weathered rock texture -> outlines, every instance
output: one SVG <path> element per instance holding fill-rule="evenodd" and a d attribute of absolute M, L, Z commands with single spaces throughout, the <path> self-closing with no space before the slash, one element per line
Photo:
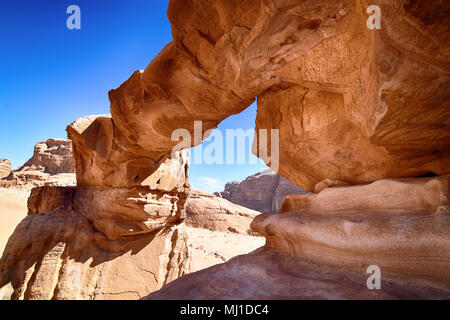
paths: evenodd
<path fill-rule="evenodd" d="M 11 164 L 10 160 L 6 159 L 4 159 L 0 158 L 0 179 L 1 179 L 9 175 L 9 174 L 12 170 Z"/>
<path fill-rule="evenodd" d="M 380 30 L 367 29 L 367 3 L 353 0 L 266 1 L 234 1 L 217 0 L 206 3 L 191 1 L 171 1 L 168 10 L 174 40 L 165 47 L 143 72 L 136 71 L 129 80 L 109 94 L 114 123 L 132 144 L 153 152 L 153 160 L 169 153 L 178 142 L 170 140 L 174 129 L 185 128 L 193 133 L 194 120 L 203 121 L 202 131 L 215 127 L 221 120 L 244 109 L 258 96 L 257 129 L 280 129 L 279 174 L 308 191 L 313 191 L 316 184 L 327 178 L 353 184 L 366 183 L 388 177 L 414 177 L 432 172 L 438 175 L 450 173 L 450 163 L 449 52 L 449 21 L 440 13 L 448 11 L 448 4 L 438 1 L 379 0 L 373 2 L 382 9 L 382 25 Z"/>
<path fill-rule="evenodd" d="M 149 299 L 176 299 L 182 296 L 186 299 L 372 299 L 450 299 L 450 242 L 449 175 L 437 178 L 382 180 L 366 186 L 356 186 L 324 189 L 320 194 L 294 195 L 286 199 L 278 214 L 263 214 L 256 217 L 251 225 L 254 230 L 266 237 L 266 245 L 262 250 L 235 258 L 226 263 L 183 277 L 157 292 L 150 295 Z M 381 268 L 381 290 L 369 290 L 366 286 L 367 275 L 366 270 L 371 264 Z"/>
<path fill-rule="evenodd" d="M 75 205 L 83 199 L 75 200 L 78 190 L 68 187 L 42 187 L 33 189 L 29 202 L 29 214 L 18 226 L 9 241 L 0 264 L 0 287 L 9 281 L 14 289 L 11 299 L 134 299 L 142 297 L 181 275 L 185 273 L 189 261 L 185 255 L 186 250 L 186 239 L 182 224 L 174 228 L 169 225 L 146 234 L 128 239 L 110 240 L 97 230 Z"/>
<path fill-rule="evenodd" d="M 207 299 L 254 300 L 331 299 L 450 299 L 450 293 L 427 287 L 412 285 L 399 284 L 384 278 L 381 285 L 381 290 L 369 290 L 366 285 L 368 275 L 363 272 L 356 272 L 349 270 L 330 267 L 309 262 L 285 255 L 275 250 L 263 248 L 248 254 L 235 257 L 226 262 L 182 277 L 172 282 L 160 290 L 149 295 L 144 299 L 155 300 L 200 300 Z"/>
<path fill-rule="evenodd" d="M 83 246 L 83 231 L 92 227 L 95 245 L 105 251 L 126 253 L 136 240 L 144 253 L 148 246 L 154 255 L 168 262 L 175 275 L 180 275 L 186 251 L 179 247 L 179 257 L 160 249 L 157 234 L 173 239 L 168 230 L 182 225 L 182 208 L 189 192 L 184 155 L 172 151 L 188 146 L 171 137 L 175 129 L 185 128 L 193 137 L 194 121 L 202 121 L 203 134 L 228 116 L 241 112 L 258 97 L 257 129 L 279 129 L 279 174 L 308 191 L 313 191 L 318 183 L 327 179 L 353 184 L 362 184 L 386 178 L 414 177 L 429 174 L 450 174 L 449 39 L 448 1 L 375 0 L 382 13 L 381 30 L 371 30 L 366 27 L 368 2 L 351 0 L 286 0 L 264 1 L 218 0 L 206 1 L 179 0 L 170 2 L 168 12 L 174 38 L 143 71 L 137 71 L 118 88 L 109 92 L 112 117 L 84 117 L 67 128 L 74 150 L 77 179 L 72 208 L 30 215 L 16 231 L 12 237 L 1 260 L 1 284 L 11 282 L 18 297 L 52 297 L 71 284 L 92 288 L 81 280 L 59 277 L 46 253 L 74 256 L 76 261 L 85 261 L 86 250 L 77 251 L 77 245 Z M 317 260 L 321 250 L 329 255 L 318 262 L 341 266 L 374 259 L 390 272 L 407 281 L 448 289 L 448 278 L 442 270 L 448 270 L 448 213 L 392 215 L 375 211 L 353 218 L 344 214 L 303 215 L 290 212 L 273 216 L 259 216 L 255 222 L 255 229 L 267 235 L 269 247 Z M 111 270 L 99 276 L 127 285 L 128 273 L 124 274 Z M 38 275 L 44 268 L 46 277 L 54 275 L 51 286 Z M 93 279 L 88 274 L 92 269 L 83 269 L 78 279 Z M 268 164 L 277 163 L 276 159 L 257 153 Z M 55 251 L 54 239 L 67 244 Z M 148 277 L 161 266 L 155 264 L 148 273 Z M 61 228 L 67 222 L 76 229 Z M 95 261 L 96 252 L 87 255 Z"/>
<path fill-rule="evenodd" d="M 252 229 L 266 236 L 266 246 L 288 254 L 318 263 L 359 269 L 362 263 L 378 265 L 384 273 L 393 274 L 397 279 L 405 282 L 431 286 L 450 291 L 450 212 L 449 175 L 435 178 L 381 180 L 365 186 L 355 186 L 325 189 L 318 194 L 308 195 L 296 195 L 287 197 L 278 215 L 260 215 L 252 223 Z"/>
<path fill-rule="evenodd" d="M 37 143 L 34 149 L 33 156 L 21 167 L 12 171 L 0 181 L 0 187 L 22 187 L 30 189 L 35 186 L 52 185 L 75 185 L 75 169 L 72 151 L 72 142 L 67 139 L 48 139 L 48 140 Z"/>
<path fill-rule="evenodd" d="M 139 148 L 132 148 L 114 127 L 110 116 L 89 116 L 76 121 L 67 128 L 68 134 L 72 141 L 77 174 L 77 187 L 46 187 L 34 188 L 29 199 L 29 215 L 17 228 L 8 243 L 0 262 L 0 287 L 9 283 L 14 288 L 13 299 L 135 299 L 151 292 L 189 271 L 188 249 L 183 221 L 185 217 L 184 207 L 189 191 L 187 176 L 189 153 L 185 150 L 174 153 L 173 157 L 164 159 L 157 165 Z"/>
<path fill-rule="evenodd" d="M 0 261 L 0 287 L 9 283 L 13 288 L 12 299 L 134 299 L 142 297 L 189 271 L 190 267 L 184 224 L 177 220 L 184 214 L 183 199 L 170 201 L 158 196 L 158 192 L 143 187 L 129 190 L 88 190 L 71 187 L 39 187 L 33 189 L 28 202 L 29 214 L 18 226 L 11 237 Z"/>
<path fill-rule="evenodd" d="M 230 182 L 225 185 L 224 191 L 220 192 L 215 192 L 214 195 L 221 197 L 234 203 L 260 212 L 276 212 L 279 208 L 283 200 L 286 195 L 307 193 L 306 191 L 298 187 L 289 181 L 278 175 L 268 168 L 267 170 L 248 177 L 240 182 Z"/>
<path fill-rule="evenodd" d="M 250 225 L 255 216 L 261 213 L 232 203 L 227 200 L 197 189 L 191 189 L 191 193 L 186 205 L 186 224 L 193 227 L 211 229 L 219 231 L 227 231 L 245 234 L 254 234 L 255 232 L 251 230 Z"/>

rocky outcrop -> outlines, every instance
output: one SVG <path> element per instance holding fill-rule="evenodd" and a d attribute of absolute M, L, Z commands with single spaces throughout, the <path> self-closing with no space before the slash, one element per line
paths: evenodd
<path fill-rule="evenodd" d="M 185 128 L 193 137 L 194 121 L 202 121 L 203 132 L 215 127 L 226 117 L 242 111 L 258 97 L 256 129 L 279 129 L 279 174 L 307 191 L 313 191 L 316 184 L 325 179 L 338 180 L 351 184 L 364 184 L 384 178 L 413 177 L 431 173 L 438 175 L 448 174 L 450 157 L 449 103 L 447 85 L 449 81 L 448 62 L 448 21 L 439 14 L 449 9 L 442 1 L 378 0 L 371 3 L 379 6 L 382 13 L 382 29 L 371 30 L 367 26 L 367 6 L 351 0 L 329 1 L 255 1 L 249 2 L 216 0 L 203 4 L 192 1 L 171 1 L 168 10 L 174 40 L 141 72 L 137 71 L 119 88 L 110 92 L 111 110 L 114 123 L 131 143 L 153 152 L 153 159 L 168 153 L 179 144 L 178 139 L 171 140 L 174 129 Z M 271 166 L 271 159 L 258 151 L 259 156 Z M 272 150 L 270 137 L 268 151 Z"/>
<path fill-rule="evenodd" d="M 262 134 L 254 141 L 255 153 L 282 176 L 308 191 L 313 191 L 318 183 L 327 179 L 345 184 L 365 184 L 385 178 L 400 178 L 450 174 L 449 82 L 449 22 L 445 15 L 450 5 L 444 1 L 374 0 L 382 11 L 381 29 L 372 30 L 367 27 L 367 3 L 350 0 L 263 1 L 214 0 L 210 1 L 171 1 L 168 10 L 173 39 L 143 71 L 137 71 L 118 88 L 109 92 L 111 116 L 84 117 L 66 129 L 73 143 L 77 182 L 72 205 L 66 208 L 29 215 L 14 233 L 1 260 L 0 285 L 12 283 L 15 298 L 67 297 L 59 292 L 86 292 L 82 297 L 99 297 L 92 288 L 102 288 L 101 281 L 113 278 L 127 298 L 130 272 L 116 271 L 116 262 L 130 253 L 151 251 L 160 261 L 142 269 L 149 278 L 159 270 L 168 270 L 167 280 L 183 274 L 187 252 L 182 240 L 183 208 L 189 193 L 186 158 L 181 150 L 201 143 L 201 139 L 180 142 L 173 134 L 178 129 L 193 136 L 195 121 L 202 121 L 202 134 L 215 127 L 224 119 L 243 110 L 257 99 L 256 131 L 278 129 L 279 139 L 271 135 L 266 149 Z M 360 268 L 363 263 L 379 263 L 396 282 L 405 281 L 408 286 L 427 286 L 448 290 L 448 213 L 444 206 L 432 214 L 378 212 L 376 208 L 356 214 L 345 212 L 322 213 L 282 212 L 257 216 L 253 228 L 267 237 L 267 247 L 289 255 L 338 268 Z M 75 261 L 97 265 L 99 252 L 86 246 L 86 242 L 111 254 L 113 267 L 101 271 L 99 278 L 90 276 L 91 268 L 82 268 L 74 273 L 65 270 Z M 148 291 L 165 283 L 157 275 Z M 121 296 L 115 291 L 99 289 L 108 296 Z M 246 276 L 239 264 L 232 274 Z M 399 198 L 406 197 L 395 188 L 390 192 Z M 99 279 L 95 285 L 84 279 Z M 291 275 L 294 266 L 283 271 Z M 136 262 L 130 262 L 126 268 L 133 268 Z M 79 290 L 68 290 L 73 283 Z M 222 281 L 228 291 L 233 287 Z"/>
<path fill-rule="evenodd" d="M 235 204 L 234 204 L 226 200 L 203 191 L 195 189 L 192 189 L 186 205 L 186 224 L 193 227 L 209 229 L 220 231 L 227 231 L 245 234 L 254 234 L 250 227 L 252 221 L 256 215 L 261 213 Z"/>
<path fill-rule="evenodd" d="M 450 218 L 449 175 L 436 178 L 398 179 L 381 180 L 365 186 L 333 187 L 325 189 L 318 194 L 296 195 L 287 197 L 278 214 L 261 214 L 254 219 L 250 227 L 267 238 L 264 249 L 246 256 L 238 257 L 222 265 L 192 274 L 149 296 L 149 298 L 162 299 L 185 294 L 187 299 L 246 299 L 258 297 L 262 299 L 334 298 L 389 298 L 425 298 L 430 299 L 439 298 L 450 299 L 450 276 L 448 267 L 450 263 Z M 381 273 L 381 290 L 369 291 L 366 286 L 366 269 L 372 265 L 379 266 Z M 263 270 L 278 281 L 270 281 L 259 276 Z M 214 291 L 202 284 L 215 282 Z M 259 284 L 256 288 L 246 286 L 247 282 Z M 226 279 L 232 279 L 233 283 L 227 283 Z"/>
<path fill-rule="evenodd" d="M 9 174 L 12 170 L 11 164 L 10 160 L 6 159 L 4 159 L 0 158 L 0 179 L 1 179 L 9 175 Z"/>
<path fill-rule="evenodd" d="M 76 185 L 76 179 L 74 174 L 75 170 L 72 149 L 72 142 L 67 139 L 49 139 L 36 144 L 33 155 L 23 166 L 10 172 L 4 179 L 0 180 L 0 187 L 20 187 L 30 189 L 36 186 L 51 185 L 55 186 Z"/>
<path fill-rule="evenodd" d="M 185 193 L 171 194 L 152 185 L 146 187 L 103 189 L 94 188 L 88 189 L 73 187 L 40 187 L 32 189 L 28 202 L 29 214 L 18 226 L 9 240 L 0 262 L 0 287 L 9 283 L 13 288 L 12 299 L 134 299 L 139 298 L 157 289 L 190 270 L 190 265 L 186 240 L 187 235 L 182 222 L 186 197 Z M 162 188 L 179 177 L 174 177 L 165 172 Z M 185 152 L 180 158 L 184 173 L 187 156 Z M 177 181 L 182 189 L 184 181 Z M 169 169 L 174 163 L 166 163 Z"/>
<path fill-rule="evenodd" d="M 369 290 L 366 285 L 368 275 L 364 272 L 356 272 L 349 270 L 325 266 L 294 258 L 271 249 L 260 249 L 251 253 L 235 257 L 228 261 L 182 277 L 172 282 L 160 290 L 149 295 L 144 299 L 155 300 L 286 300 L 306 300 L 329 299 L 333 300 L 352 299 L 373 299 L 377 300 L 386 299 L 450 299 L 450 293 L 428 287 L 395 283 L 383 278 L 381 290 Z"/>
<path fill-rule="evenodd" d="M 10 238 L 0 261 L 0 287 L 8 284 L 13 287 L 12 299 L 136 299 L 157 289 L 190 270 L 189 254 L 184 227 L 185 212 L 184 207 L 189 191 L 187 176 L 189 154 L 187 150 L 176 152 L 171 158 L 163 159 L 152 173 L 152 159 L 141 158 L 122 149 L 127 144 L 117 140 L 117 132 L 107 130 L 113 127 L 109 116 L 91 116 L 77 120 L 66 129 L 72 141 L 77 172 L 77 187 L 61 187 L 47 186 L 33 189 L 28 202 L 29 214 L 21 223 Z M 123 158 L 125 163 L 119 166 Z"/>
<path fill-rule="evenodd" d="M 291 194 L 303 194 L 308 192 L 298 187 L 289 181 L 278 175 L 271 170 L 268 169 L 248 177 L 240 182 L 230 182 L 225 185 L 224 191 L 220 192 L 215 192 L 214 195 L 221 197 L 233 203 L 261 212 L 276 212 L 279 208 L 285 196 Z"/>
<path fill-rule="evenodd" d="M 356 214 L 361 212 L 380 213 L 385 213 L 391 215 L 407 214 L 416 215 L 435 215 L 449 211 L 450 202 L 449 185 L 450 174 L 442 177 L 407 179 L 385 179 L 377 181 L 367 185 L 363 185 L 343 187 L 331 187 L 324 189 L 319 194 L 297 195 L 291 195 L 287 196 L 279 212 L 298 212 L 312 214 L 352 213 Z"/>

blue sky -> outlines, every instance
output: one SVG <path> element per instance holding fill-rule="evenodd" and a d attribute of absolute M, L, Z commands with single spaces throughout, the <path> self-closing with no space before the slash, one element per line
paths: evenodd
<path fill-rule="evenodd" d="M 84 115 L 109 113 L 108 90 L 117 87 L 137 69 L 143 69 L 171 39 L 170 25 L 166 13 L 168 1 L 160 0 L 155 1 L 141 0 L 73 0 L 69 1 L 3 0 L 0 5 L 0 37 L 1 41 L 0 60 L 0 157 L 10 159 L 15 167 L 19 166 L 31 156 L 35 143 L 53 137 L 66 137 L 65 128 L 70 122 Z M 202 164 L 192 165 L 190 171 L 191 185 L 209 191 L 221 190 L 225 182 L 242 179 L 264 168 L 263 163 L 249 165 L 210 165 Z M 249 109 L 227 119 L 217 128 L 223 131 L 227 128 L 253 129 L 257 109 L 253 104 Z M 70 30 L 66 28 L 67 6 L 75 4 L 81 8 L 81 30 Z"/>

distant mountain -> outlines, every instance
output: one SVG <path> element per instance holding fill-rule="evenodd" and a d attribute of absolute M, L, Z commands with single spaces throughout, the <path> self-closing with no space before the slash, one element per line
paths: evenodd
<path fill-rule="evenodd" d="M 304 194 L 308 192 L 300 188 L 284 178 L 275 173 L 272 170 L 268 169 L 248 177 L 240 182 L 235 181 L 227 183 L 223 192 L 215 192 L 214 195 L 221 197 L 234 203 L 260 212 L 276 212 L 280 207 L 285 196 L 291 194 Z"/>

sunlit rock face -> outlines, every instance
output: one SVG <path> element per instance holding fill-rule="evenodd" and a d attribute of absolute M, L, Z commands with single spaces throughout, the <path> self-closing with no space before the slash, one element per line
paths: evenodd
<path fill-rule="evenodd" d="M 333 300 L 359 300 L 376 300 L 387 299 L 391 300 L 404 299 L 450 299 L 450 293 L 437 289 L 424 286 L 398 283 L 385 278 L 382 282 L 382 290 L 369 290 L 366 285 L 367 277 L 365 273 L 313 263 L 289 256 L 272 249 L 262 248 L 248 254 L 236 256 L 225 263 L 216 265 L 184 276 L 170 283 L 166 286 L 144 298 L 150 300 L 199 300 L 206 299 L 223 300 L 316 300 L 320 299 Z"/>
<path fill-rule="evenodd" d="M 255 232 L 251 230 L 250 225 L 252 221 L 260 212 L 241 206 L 235 204 L 225 199 L 213 195 L 201 190 L 192 189 L 186 205 L 186 225 L 198 228 L 202 228 L 226 232 L 230 232 L 253 235 Z"/>
<path fill-rule="evenodd" d="M 277 212 L 283 201 L 286 195 L 293 194 L 303 194 L 307 192 L 269 169 L 250 176 L 239 182 L 237 181 L 230 182 L 226 184 L 223 192 L 215 192 L 214 194 L 241 206 L 242 206 L 261 212 Z"/>
<path fill-rule="evenodd" d="M 192 1 L 172 1 L 167 12 L 172 25 L 174 41 L 167 45 L 143 72 L 137 72 L 119 88 L 110 92 L 112 114 L 114 121 L 129 141 L 155 153 L 154 158 L 169 151 L 178 142 L 170 141 L 171 133 L 179 127 L 193 131 L 193 120 L 203 120 L 203 131 L 213 127 L 226 117 L 241 111 L 258 96 L 257 129 L 280 129 L 280 174 L 308 191 L 313 191 L 316 184 L 327 178 L 354 184 L 365 183 L 388 177 L 413 177 L 432 172 L 438 175 L 449 173 L 450 112 L 448 94 L 448 22 L 438 12 L 446 12 L 448 5 L 438 1 L 423 3 L 412 1 L 375 1 L 382 13 L 381 29 L 368 30 L 366 8 L 361 2 L 349 1 L 222 1 L 218 0 L 202 4 Z"/>
<path fill-rule="evenodd" d="M 450 242 L 449 175 L 435 178 L 405 179 L 386 179 L 362 186 L 333 187 L 322 190 L 319 194 L 294 195 L 287 197 L 277 214 L 261 214 L 254 219 L 251 226 L 253 230 L 266 237 L 266 243 L 264 247 L 247 255 L 236 257 L 225 263 L 183 277 L 145 298 L 148 299 L 199 299 L 450 299 Z M 380 269 L 380 290 L 370 290 L 367 285 L 369 275 L 367 271 L 371 265 Z"/>
<path fill-rule="evenodd" d="M 186 234 L 184 230 L 184 224 L 178 225 L 167 224 L 151 232 L 126 238 L 111 240 L 94 226 L 89 219 L 85 217 L 85 212 L 75 208 L 78 202 L 89 202 L 78 194 L 79 190 L 73 187 L 40 187 L 33 189 L 28 202 L 29 214 L 18 226 L 11 237 L 0 261 L 0 287 L 6 284 L 12 287 L 10 298 L 15 299 L 134 299 L 140 298 L 182 275 L 189 270 L 189 260 L 187 256 Z"/>
<path fill-rule="evenodd" d="M 6 159 L 4 159 L 0 158 L 0 179 L 5 177 L 8 176 L 12 169 L 10 160 Z"/>
<path fill-rule="evenodd" d="M 203 132 L 215 127 L 222 120 L 243 110 L 258 98 L 256 129 L 279 129 L 279 174 L 307 191 L 321 191 L 316 195 L 306 195 L 314 208 L 329 208 L 316 200 L 337 194 L 326 190 L 328 180 L 344 195 L 355 197 L 355 203 L 348 207 L 345 199 L 329 212 L 315 212 L 302 201 L 289 200 L 279 214 L 258 216 L 252 227 L 267 238 L 267 250 L 275 250 L 275 258 L 282 254 L 314 263 L 327 264 L 336 271 L 335 283 L 344 278 L 339 268 L 356 269 L 365 263 L 378 263 L 392 279 L 407 286 L 400 288 L 416 297 L 446 296 L 433 290 L 449 290 L 449 216 L 444 187 L 433 189 L 434 182 L 419 186 L 422 203 L 413 210 L 403 187 L 391 189 L 394 208 L 366 197 L 364 193 L 346 193 L 346 184 L 365 184 L 385 178 L 401 178 L 450 174 L 449 41 L 448 3 L 443 1 L 381 0 L 374 1 L 382 10 L 381 30 L 367 29 L 366 3 L 352 0 L 286 0 L 264 1 L 218 0 L 208 1 L 174 0 L 169 3 L 168 14 L 174 38 L 143 71 L 137 71 L 118 88 L 109 92 L 112 116 L 91 116 L 74 121 L 67 130 L 73 145 L 78 187 L 71 189 L 60 189 L 65 199 L 62 208 L 60 191 L 42 191 L 39 197 L 52 196 L 46 204 L 36 204 L 11 237 L 0 263 L 0 286 L 10 283 L 14 289 L 13 298 L 114 298 L 137 298 L 156 289 L 185 272 L 189 268 L 183 228 L 184 205 L 189 193 L 186 151 L 171 152 L 179 142 L 171 140 L 174 130 L 182 128 L 193 134 L 195 121 L 202 121 Z M 222 281 L 228 274 L 245 276 L 245 257 L 233 262 L 232 268 L 224 271 Z M 341 297 L 359 297 L 359 282 L 356 287 L 349 284 Z M 293 288 L 285 297 L 300 297 L 295 290 L 313 289 L 307 285 Z M 331 288 L 325 284 L 315 297 L 327 298 Z M 261 284 L 268 297 L 281 295 L 270 295 L 269 280 Z M 417 291 L 408 291 L 408 286 L 421 286 Z M 391 290 L 393 297 L 406 296 Z M 324 276 L 326 270 L 310 277 Z M 289 273 L 284 269 L 273 272 Z M 269 165 L 274 161 L 264 158 Z"/>
<path fill-rule="evenodd" d="M 450 275 L 448 271 L 450 263 L 450 199 L 449 190 L 450 174 L 442 177 L 413 179 L 390 179 L 380 180 L 368 185 L 342 187 L 325 189 L 318 194 L 299 195 L 287 196 L 278 215 L 264 214 L 256 217 L 252 224 L 253 229 L 266 237 L 266 247 L 275 249 L 284 253 L 317 263 L 340 267 L 362 269 L 361 266 L 378 265 L 386 276 L 390 275 L 407 283 L 432 286 L 439 289 L 450 291 Z"/>

